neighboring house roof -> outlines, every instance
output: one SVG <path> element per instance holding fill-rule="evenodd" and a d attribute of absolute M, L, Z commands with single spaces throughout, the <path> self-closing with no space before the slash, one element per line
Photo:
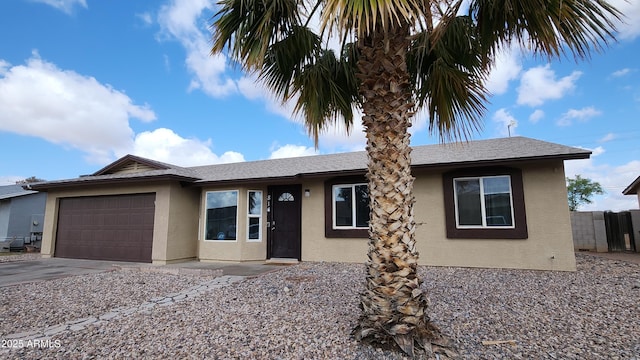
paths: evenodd
<path fill-rule="evenodd" d="M 638 176 L 628 187 L 623 190 L 623 194 L 625 195 L 629 195 L 638 194 L 638 190 L 640 190 L 640 176 Z"/>
<path fill-rule="evenodd" d="M 305 176 L 329 176 L 333 174 L 361 174 L 366 171 L 367 163 L 366 151 L 279 159 L 200 166 L 185 168 L 146 159 L 131 155 L 127 155 L 90 176 L 84 176 L 79 178 L 32 184 L 31 188 L 41 190 L 51 188 L 110 182 L 125 182 L 173 179 L 196 185 L 201 185 L 230 182 L 244 182 L 274 179 L 283 180 Z M 413 147 L 412 155 L 412 167 L 417 168 L 449 167 L 462 166 L 488 166 L 500 164 L 526 161 L 552 159 L 564 160 L 589 158 L 591 151 L 523 137 L 504 138 L 457 143 L 419 146 Z M 143 171 L 133 172 L 117 172 L 129 163 L 138 161 L 150 166 Z"/>
<path fill-rule="evenodd" d="M 0 200 L 3 200 L 36 193 L 38 191 L 25 190 L 22 185 L 15 184 L 17 185 L 12 185 L 0 186 Z"/>

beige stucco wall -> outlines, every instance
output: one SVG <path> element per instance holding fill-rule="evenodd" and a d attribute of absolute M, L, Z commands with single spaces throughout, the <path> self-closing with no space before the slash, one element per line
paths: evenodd
<path fill-rule="evenodd" d="M 178 183 L 150 183 L 144 185 L 97 187 L 50 191 L 47 199 L 42 248 L 43 257 L 54 254 L 58 199 L 64 197 L 126 194 L 156 192 L 156 206 L 152 255 L 154 263 L 160 264 L 194 258 L 204 261 L 242 261 L 265 260 L 267 256 L 267 184 L 197 188 L 182 188 Z M 417 174 L 414 190 L 416 201 L 415 215 L 417 248 L 420 253 L 420 263 L 428 265 L 561 270 L 575 270 L 575 261 L 562 160 L 521 166 L 522 172 L 528 230 L 528 239 L 519 240 L 493 239 L 450 239 L 446 238 L 442 176 L 439 171 Z M 310 197 L 302 196 L 301 253 L 303 261 L 362 262 L 366 260 L 368 240 L 361 238 L 326 238 L 324 228 L 324 179 L 301 179 L 302 190 L 310 189 Z M 235 241 L 205 241 L 206 191 L 219 191 L 238 190 L 237 237 Z M 247 194 L 248 190 L 259 190 L 263 192 L 262 237 L 260 242 L 247 241 Z"/>
<path fill-rule="evenodd" d="M 202 261 L 234 261 L 232 262 L 262 260 L 266 260 L 266 223 L 267 219 L 266 212 L 266 202 L 267 190 L 266 186 L 229 186 L 225 187 L 211 187 L 203 188 L 200 199 L 200 216 L 198 242 L 198 258 Z M 233 190 L 238 191 L 237 225 L 236 234 L 236 240 L 205 240 L 206 198 L 206 193 L 210 191 L 228 191 Z M 248 191 L 262 191 L 263 196 L 261 228 L 262 236 L 261 241 L 248 240 Z"/>
<path fill-rule="evenodd" d="M 417 178 L 415 186 L 416 202 L 415 214 L 418 226 L 416 231 L 417 247 L 421 257 L 420 263 L 429 265 L 501 268 L 514 268 L 574 271 L 575 265 L 570 218 L 568 208 L 563 164 L 561 160 L 543 165 L 529 165 L 522 168 L 522 172 L 528 232 L 528 238 L 520 240 L 508 239 L 447 239 L 445 221 L 443 210 L 444 202 L 442 191 L 442 178 L 440 174 Z"/>
<path fill-rule="evenodd" d="M 199 189 L 183 188 L 175 183 L 164 182 L 162 183 L 149 183 L 144 185 L 79 187 L 74 189 L 50 190 L 47 196 L 41 253 L 43 257 L 50 257 L 54 255 L 58 216 L 58 204 L 60 198 L 72 197 L 148 193 L 155 193 L 154 239 L 152 249 L 152 262 L 161 264 L 189 259 L 197 257 L 197 237 Z"/>
<path fill-rule="evenodd" d="M 562 270 L 575 271 L 575 262 L 569 213 L 566 198 L 566 189 L 563 165 L 562 161 L 554 161 L 543 164 L 532 164 L 522 167 L 522 171 L 528 230 L 528 239 L 519 240 L 507 239 L 450 239 L 446 237 L 442 176 L 441 172 L 417 174 L 414 189 L 416 200 L 415 217 L 417 225 L 416 234 L 417 248 L 420 254 L 420 263 L 425 265 Z M 303 188 L 311 189 L 311 197 L 303 199 L 302 261 L 322 261 L 361 262 L 366 259 L 367 247 L 367 239 L 340 239 L 324 237 L 324 190 L 322 181 L 310 181 L 303 184 Z"/>
<path fill-rule="evenodd" d="M 199 201 L 200 197 L 200 193 L 199 189 L 189 188 L 183 188 L 177 183 L 170 184 L 170 191 L 169 196 L 162 198 L 166 201 L 164 205 L 168 211 L 168 220 L 162 223 L 167 225 L 166 231 L 161 231 L 166 234 L 166 262 L 174 262 L 197 258 L 198 245 L 197 243 L 198 235 Z M 159 258 L 154 258 L 156 263 L 163 263 Z M 157 198 L 156 200 L 156 209 L 159 206 Z M 157 209 L 156 216 L 159 215 Z M 156 240 L 154 236 L 154 245 Z"/>
<path fill-rule="evenodd" d="M 324 181 L 320 180 L 310 180 L 303 183 L 302 188 L 310 190 L 310 197 L 303 197 L 302 204 L 302 241 L 301 248 L 303 261 L 321 261 L 344 262 L 362 262 L 366 261 L 368 240 L 360 238 L 325 238 L 325 224 Z"/>

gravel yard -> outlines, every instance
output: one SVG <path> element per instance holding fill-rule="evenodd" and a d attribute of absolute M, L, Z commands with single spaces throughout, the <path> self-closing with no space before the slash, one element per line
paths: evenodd
<path fill-rule="evenodd" d="M 0 349 L 0 358 L 52 358 L 67 359 L 123 358 L 318 359 L 402 359 L 401 354 L 361 345 L 349 337 L 359 315 L 357 295 L 364 276 L 364 266 L 356 264 L 314 263 L 306 262 L 203 293 L 178 303 L 132 314 L 78 331 L 66 331 L 52 337 L 60 346 L 38 348 Z M 420 269 L 431 303 L 431 318 L 454 342 L 457 350 L 463 359 L 640 359 L 640 265 L 577 253 L 578 272 L 564 272 L 426 267 Z M 124 271 L 111 272 L 54 280 L 33 284 L 0 288 L 0 336 L 66 321 L 74 317 L 97 316 L 111 309 L 146 301 L 159 295 L 179 291 L 210 278 L 196 275 L 178 275 Z M 483 345 L 482 341 L 512 341 L 507 343 Z"/>

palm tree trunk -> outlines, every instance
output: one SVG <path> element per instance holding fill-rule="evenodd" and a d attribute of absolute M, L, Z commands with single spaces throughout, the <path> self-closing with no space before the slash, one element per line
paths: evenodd
<path fill-rule="evenodd" d="M 413 355 L 414 341 L 421 347 L 429 348 L 436 331 L 426 314 L 427 301 L 420 287 L 421 283 L 417 276 L 418 254 L 415 247 L 415 230 L 413 185 L 414 179 L 411 173 L 410 136 L 408 132 L 414 108 L 406 64 L 406 54 L 409 47 L 409 26 L 398 26 L 393 34 L 384 33 L 380 28 L 359 42 L 358 76 L 361 83 L 360 94 L 364 100 L 362 121 L 367 135 L 368 177 L 370 205 L 369 245 L 367 267 L 366 289 L 361 295 L 362 315 L 354 333 L 357 339 L 381 343 L 397 343 L 404 352 Z"/>

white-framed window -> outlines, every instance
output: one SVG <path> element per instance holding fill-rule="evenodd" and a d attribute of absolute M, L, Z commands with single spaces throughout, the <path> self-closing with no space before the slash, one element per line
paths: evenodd
<path fill-rule="evenodd" d="M 238 203 L 238 190 L 228 190 L 226 191 L 210 191 L 206 193 L 206 210 L 205 233 L 205 240 L 231 241 L 235 241 L 237 237 Z"/>
<path fill-rule="evenodd" d="M 366 183 L 360 183 L 356 184 L 340 184 L 332 186 L 332 207 L 333 229 L 367 229 L 369 224 L 369 202 L 368 187 Z"/>
<path fill-rule="evenodd" d="M 247 198 L 248 198 L 247 213 L 247 241 L 254 242 L 258 242 L 262 241 L 262 206 L 263 198 L 262 191 L 256 190 L 249 190 Z"/>
<path fill-rule="evenodd" d="M 514 228 L 514 212 L 511 179 L 507 174 L 503 176 L 465 177 L 453 179 L 455 206 L 456 228 Z"/>

